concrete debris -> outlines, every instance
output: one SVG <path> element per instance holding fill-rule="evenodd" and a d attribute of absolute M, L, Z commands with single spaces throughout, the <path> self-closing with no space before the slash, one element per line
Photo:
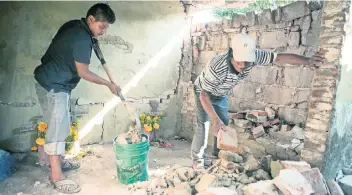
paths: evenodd
<path fill-rule="evenodd" d="M 222 187 L 213 187 L 209 188 L 205 190 L 198 193 L 197 195 L 226 195 L 224 194 L 229 195 L 238 195 L 235 189 L 233 189 Z"/>
<path fill-rule="evenodd" d="M 300 172 L 308 170 L 312 169 L 311 168 L 311 167 L 307 162 L 303 161 L 280 161 L 281 166 L 282 164 L 282 169 L 295 169 L 299 171 Z"/>
<path fill-rule="evenodd" d="M 262 123 L 266 122 L 268 117 L 266 116 L 268 115 L 265 111 L 257 110 L 253 110 L 255 111 L 250 111 L 250 112 L 246 114 L 246 119 L 256 123 Z"/>
<path fill-rule="evenodd" d="M 296 125 L 292 128 L 291 132 L 292 130 L 292 133 L 293 137 L 300 140 L 304 140 L 304 133 L 302 128 L 301 128 L 297 125 Z"/>
<path fill-rule="evenodd" d="M 236 153 L 233 153 L 228 151 L 222 150 L 220 150 L 219 155 L 218 153 L 219 157 L 219 158 L 224 159 L 224 160 L 236 163 L 242 163 L 243 161 L 243 157 Z"/>
<path fill-rule="evenodd" d="M 269 120 L 273 120 L 274 119 L 276 114 L 274 110 L 268 107 L 264 107 L 266 108 L 264 109 L 267 114 Z"/>
<path fill-rule="evenodd" d="M 310 195 L 314 193 L 314 191 L 311 185 L 307 179 L 298 171 L 294 169 L 282 169 L 279 174 L 275 179 L 274 177 L 274 183 L 280 190 L 284 195 Z"/>
<path fill-rule="evenodd" d="M 272 161 L 270 165 L 271 171 L 271 175 L 273 178 L 277 177 L 282 169 L 283 169 L 281 163 L 278 161 Z"/>
<path fill-rule="evenodd" d="M 263 181 L 260 181 L 255 183 L 249 184 L 246 190 L 245 195 L 279 195 L 279 192 L 275 186 L 272 180 L 267 180 Z"/>
<path fill-rule="evenodd" d="M 314 168 L 312 169 L 308 169 L 300 172 L 309 182 L 313 188 L 314 192 L 317 194 L 323 194 L 327 195 L 329 190 L 325 183 L 325 181 L 323 177 L 318 168 Z"/>
<path fill-rule="evenodd" d="M 229 127 L 228 126 L 226 131 L 219 131 L 217 135 L 217 146 L 219 149 L 223 149 L 232 152 L 237 152 L 238 150 L 238 143 L 236 130 L 232 128 Z"/>
<path fill-rule="evenodd" d="M 128 132 L 120 134 L 117 138 L 117 143 L 122 144 L 133 144 L 138 143 L 146 140 L 142 140 L 142 139 L 137 129 L 131 126 L 130 127 Z"/>
<path fill-rule="evenodd" d="M 250 121 L 243 119 L 234 119 L 234 123 L 235 127 L 243 128 L 244 129 L 248 129 L 252 127 L 252 123 Z"/>
<path fill-rule="evenodd" d="M 263 125 L 259 125 L 261 126 L 258 126 L 252 129 L 252 132 L 253 136 L 255 139 L 264 135 L 265 135 L 265 133 Z"/>
<path fill-rule="evenodd" d="M 303 161 L 273 161 L 270 155 L 261 158 L 260 163 L 246 146 L 240 145 L 238 149 L 238 153 L 220 150 L 219 155 L 219 159 L 214 162 L 213 165 L 204 171 L 196 171 L 189 167 L 184 167 L 176 164 L 172 167 L 168 167 L 165 173 L 160 175 L 155 175 L 147 181 L 129 185 L 129 191 L 133 194 L 148 194 L 173 195 L 182 194 L 189 195 L 193 194 L 198 195 L 221 195 L 223 194 L 236 195 L 300 195 L 323 194 L 330 195 L 330 191 L 335 191 L 339 192 L 339 185 L 330 181 L 327 185 L 318 168 L 311 168 L 309 164 Z M 352 175 L 343 176 L 339 183 L 343 183 L 345 189 L 349 190 L 349 184 L 350 180 L 348 176 L 352 177 Z"/>

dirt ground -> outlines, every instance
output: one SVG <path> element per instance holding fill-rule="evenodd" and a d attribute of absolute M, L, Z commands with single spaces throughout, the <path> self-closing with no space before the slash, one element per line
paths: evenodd
<path fill-rule="evenodd" d="M 111 144 L 97 145 L 82 146 L 82 149 L 89 149 L 93 151 L 93 153 L 77 160 L 82 164 L 80 169 L 65 173 L 65 175 L 76 180 L 80 183 L 82 190 L 77 194 L 92 195 L 102 194 L 106 195 L 113 194 L 129 194 L 125 185 L 119 183 L 116 177 L 116 168 L 114 154 Z M 54 195 L 61 194 L 49 186 L 47 182 L 49 176 L 49 172 L 40 166 L 33 163 L 22 163 L 17 171 L 7 179 L 1 182 L 0 183 L 0 195 L 24 195 L 28 194 L 45 195 Z M 190 144 L 177 140 L 171 140 L 168 142 L 172 144 L 172 148 L 170 149 L 151 147 L 149 154 L 149 173 L 150 177 L 161 172 L 162 168 L 167 168 L 177 163 L 178 164 L 184 166 L 191 166 L 190 151 Z"/>

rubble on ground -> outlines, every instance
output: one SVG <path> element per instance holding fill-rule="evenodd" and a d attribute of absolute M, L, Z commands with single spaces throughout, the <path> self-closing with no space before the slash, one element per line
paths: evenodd
<path fill-rule="evenodd" d="M 304 147 L 304 129 L 298 124 L 289 124 L 285 121 L 279 118 L 275 110 L 267 106 L 264 110 L 252 110 L 234 113 L 229 113 L 229 117 L 231 120 L 231 125 L 241 137 L 250 140 L 254 140 L 265 149 L 266 152 L 280 159 L 291 160 L 299 160 L 299 158 L 301 151 Z"/>
<path fill-rule="evenodd" d="M 319 194 L 330 194 L 330 189 L 327 187 L 326 182 L 317 168 L 311 168 L 310 165 L 302 161 L 273 161 L 270 155 L 262 157 L 260 161 L 256 159 L 246 146 L 240 145 L 237 153 L 221 150 L 219 153 L 219 159 L 213 161 L 212 165 L 203 172 L 194 171 L 191 167 L 184 167 L 176 165 L 166 170 L 165 174 L 153 177 L 146 181 L 128 185 L 129 191 L 133 194 L 174 195 L 178 194 L 187 195 L 218 195 L 222 194 L 243 195 L 283 195 L 289 195 L 298 194 L 302 195 Z"/>
<path fill-rule="evenodd" d="M 137 129 L 131 126 L 130 127 L 128 132 L 120 134 L 117 138 L 117 140 L 116 140 L 118 144 L 134 144 L 139 143 L 143 141 L 144 141 Z"/>

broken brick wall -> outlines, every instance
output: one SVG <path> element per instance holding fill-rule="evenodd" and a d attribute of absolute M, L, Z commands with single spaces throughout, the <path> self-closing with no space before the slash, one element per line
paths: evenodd
<path fill-rule="evenodd" d="M 286 52 L 309 56 L 313 54 L 318 50 L 320 30 L 321 30 L 322 3 L 298 1 L 275 10 L 265 10 L 258 14 L 251 12 L 244 15 L 233 14 L 232 20 L 225 19 L 220 22 L 215 22 L 193 25 L 191 30 L 192 44 L 192 65 L 191 82 L 198 76 L 208 61 L 212 59 L 215 55 L 227 51 L 230 45 L 232 36 L 243 31 L 254 37 L 257 41 L 257 47 L 263 49 L 279 52 Z M 311 87 L 314 71 L 307 67 L 286 64 L 282 66 L 273 64 L 268 66 L 258 66 L 253 68 L 247 78 L 239 83 L 233 90 L 233 94 L 229 99 L 230 112 L 236 112 L 270 107 L 274 109 L 282 121 L 292 125 L 292 127 L 296 124 L 301 127 L 305 126 L 308 114 L 308 103 L 312 91 Z M 189 83 L 186 87 L 188 92 L 183 93 L 185 107 L 182 108 L 184 115 L 182 134 L 192 140 L 195 124 L 194 95 L 192 89 L 192 83 Z M 258 145 L 258 141 L 253 147 L 258 148 L 265 148 L 260 150 L 263 153 L 270 153 L 281 158 L 288 159 L 299 159 L 301 153 L 289 149 L 291 143 L 282 143 L 277 141 L 273 143 L 265 141 Z M 285 134 L 275 136 L 277 140 L 285 139 Z M 280 151 L 276 150 L 277 145 L 281 146 Z M 294 137 L 290 137 L 287 141 L 291 142 Z M 212 139 L 209 139 L 209 145 L 212 145 Z"/>

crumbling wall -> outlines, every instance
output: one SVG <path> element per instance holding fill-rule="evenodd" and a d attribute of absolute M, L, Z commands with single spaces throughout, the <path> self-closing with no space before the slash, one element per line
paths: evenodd
<path fill-rule="evenodd" d="M 193 25 L 191 31 L 193 51 L 192 52 L 192 64 L 188 65 L 192 67 L 192 74 L 191 83 L 200 74 L 207 62 L 213 58 L 216 54 L 227 51 L 230 46 L 232 35 L 245 31 L 256 39 L 258 48 L 279 52 L 286 52 L 309 56 L 313 55 L 318 49 L 321 26 L 321 15 L 322 17 L 321 3 L 299 1 L 275 10 L 265 10 L 259 14 L 252 12 L 242 15 L 234 14 L 232 20 L 225 19 L 220 22 Z M 313 79 L 314 71 L 307 67 L 287 64 L 282 66 L 273 64 L 268 66 L 258 66 L 253 68 L 247 78 L 239 83 L 233 90 L 233 94 L 229 99 L 230 112 L 239 112 L 247 110 L 261 109 L 262 110 L 266 107 L 271 107 L 276 112 L 283 123 L 304 127 L 306 123 L 308 114 L 308 104 L 312 91 L 311 85 Z M 191 139 L 195 128 L 194 94 L 192 94 L 192 84 L 189 82 L 183 95 L 186 106 L 182 109 L 184 116 L 183 124 L 186 129 L 182 129 L 183 135 Z M 291 156 L 285 153 L 288 149 L 290 145 L 281 143 L 284 153 L 281 157 L 288 159 L 299 159 L 300 154 L 293 151 Z M 272 148 L 260 150 L 265 153 L 271 150 L 274 156 L 280 153 L 274 150 L 279 142 L 272 144 L 265 144 Z M 252 147 L 260 148 L 263 143 Z M 209 144 L 212 145 L 212 139 L 209 139 Z"/>

